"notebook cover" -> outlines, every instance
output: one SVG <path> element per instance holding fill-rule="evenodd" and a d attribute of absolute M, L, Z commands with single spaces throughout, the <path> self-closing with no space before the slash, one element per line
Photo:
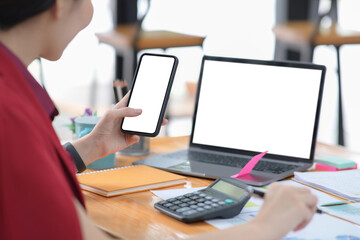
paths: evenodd
<path fill-rule="evenodd" d="M 137 166 L 132 166 L 92 172 L 77 175 L 81 187 L 86 190 L 106 196 L 111 196 L 134 192 L 143 191 L 156 188 L 180 184 L 185 182 L 186 177 L 171 173 L 144 165 Z"/>

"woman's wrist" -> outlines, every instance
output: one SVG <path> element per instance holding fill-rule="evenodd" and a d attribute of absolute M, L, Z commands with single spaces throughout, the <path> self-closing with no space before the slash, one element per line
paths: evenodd
<path fill-rule="evenodd" d="M 280 239 L 280 237 L 276 237 L 279 235 L 277 228 L 272 228 L 269 223 L 266 219 L 262 219 L 262 216 L 257 215 L 255 218 L 248 222 L 248 227 L 251 228 L 254 233 L 256 233 L 256 237 L 253 239 L 257 239 L 261 240 L 263 239 L 265 240 Z"/>
<path fill-rule="evenodd" d="M 85 166 L 84 162 L 79 154 L 72 144 L 69 142 L 68 142 L 63 146 L 68 153 L 72 156 L 74 163 L 77 169 L 77 172 L 80 173 L 86 170 L 86 166 Z"/>
<path fill-rule="evenodd" d="M 95 139 L 93 138 L 91 134 L 89 134 L 79 139 L 74 142 L 73 143 L 74 148 L 75 148 L 83 160 L 86 166 L 87 165 L 103 156 L 101 144 Z"/>

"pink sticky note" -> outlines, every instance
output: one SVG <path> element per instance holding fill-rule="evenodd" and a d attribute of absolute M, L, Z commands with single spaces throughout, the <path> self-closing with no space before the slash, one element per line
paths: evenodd
<path fill-rule="evenodd" d="M 250 173 L 255 166 L 258 162 L 268 151 L 266 151 L 264 152 L 254 156 L 244 167 L 238 174 L 231 176 L 233 178 L 237 178 L 243 175 Z"/>
<path fill-rule="evenodd" d="M 357 164 L 353 167 L 349 168 L 339 169 L 335 167 L 326 165 L 324 164 L 316 163 L 316 169 L 320 170 L 329 171 L 339 171 L 346 170 L 357 169 Z"/>

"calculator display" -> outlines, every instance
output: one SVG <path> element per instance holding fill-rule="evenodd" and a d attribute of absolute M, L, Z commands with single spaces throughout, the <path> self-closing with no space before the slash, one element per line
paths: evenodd
<path fill-rule="evenodd" d="M 246 194 L 247 192 L 243 189 L 227 182 L 219 180 L 215 185 L 214 184 L 211 188 L 223 193 L 224 193 L 233 197 L 239 199 L 243 198 Z"/>

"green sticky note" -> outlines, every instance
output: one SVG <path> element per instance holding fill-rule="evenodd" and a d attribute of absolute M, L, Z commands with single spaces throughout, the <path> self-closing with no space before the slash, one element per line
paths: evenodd
<path fill-rule="evenodd" d="M 326 165 L 335 167 L 339 169 L 351 168 L 356 166 L 356 164 L 354 161 L 342 158 L 331 156 L 325 156 L 327 157 L 323 157 L 315 159 L 315 162 L 318 163 L 324 164 Z"/>

